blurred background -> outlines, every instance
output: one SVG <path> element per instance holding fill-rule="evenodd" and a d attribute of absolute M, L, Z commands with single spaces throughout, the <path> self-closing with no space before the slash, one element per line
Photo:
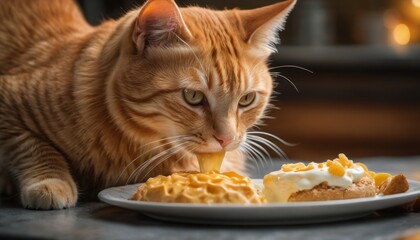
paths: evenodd
<path fill-rule="evenodd" d="M 290 158 L 312 161 L 322 161 L 328 158 L 333 158 L 342 151 L 352 158 L 375 156 L 395 156 L 420 155 L 420 0 L 299 0 L 287 22 L 285 30 L 280 33 L 281 43 L 278 47 L 278 52 L 271 57 L 271 67 L 284 66 L 274 70 L 285 77 L 277 76 L 277 95 L 275 104 L 279 109 L 270 111 L 273 118 L 268 120 L 262 130 L 273 133 L 289 142 L 299 144 L 294 147 L 281 146 Z M 108 18 L 117 18 L 127 11 L 141 4 L 145 1 L 125 0 L 78 0 L 89 22 L 95 25 Z M 180 6 L 197 5 L 219 9 L 239 7 L 244 9 L 259 7 L 277 2 L 273 0 L 176 0 Z M 284 78 L 290 79 L 298 87 L 299 92 Z M 312 73 L 294 66 L 309 69 Z"/>

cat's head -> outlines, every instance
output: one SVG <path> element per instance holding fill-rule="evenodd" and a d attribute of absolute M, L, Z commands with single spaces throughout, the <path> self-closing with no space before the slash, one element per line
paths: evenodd
<path fill-rule="evenodd" d="M 125 129 L 135 135 L 147 136 L 151 139 L 160 139 L 165 138 L 169 141 L 174 140 L 174 145 L 181 143 L 192 152 L 213 152 L 236 149 L 246 138 L 246 131 L 261 119 L 269 102 L 273 83 L 266 63 L 277 37 L 277 32 L 283 25 L 286 17 L 295 4 L 295 0 L 290 0 L 252 10 L 229 10 L 219 11 L 196 7 L 180 8 L 171 0 L 149 0 L 129 22 L 123 25 L 129 29 L 129 37 L 119 62 L 120 69 L 115 74 L 116 81 L 112 82 L 113 95 L 118 101 L 116 118 Z"/>

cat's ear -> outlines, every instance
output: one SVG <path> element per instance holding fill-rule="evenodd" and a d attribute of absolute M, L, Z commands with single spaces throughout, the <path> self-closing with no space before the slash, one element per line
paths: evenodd
<path fill-rule="evenodd" d="M 278 31 L 283 29 L 284 24 L 287 17 L 290 12 L 293 8 L 297 0 L 288 0 L 281 2 L 275 4 L 255 9 L 249 10 L 244 10 L 240 11 L 240 16 L 242 20 L 245 31 L 245 41 L 251 44 L 256 45 L 262 45 L 269 48 L 272 48 L 272 43 L 276 43 L 278 39 Z"/>
<path fill-rule="evenodd" d="M 182 38 L 183 40 L 187 40 L 192 36 L 183 19 L 179 8 L 173 0 L 148 0 L 141 9 L 135 23 L 132 37 L 138 51 L 142 51 L 149 46 L 157 47 L 160 46 L 167 46 L 178 40 L 177 38 Z"/>

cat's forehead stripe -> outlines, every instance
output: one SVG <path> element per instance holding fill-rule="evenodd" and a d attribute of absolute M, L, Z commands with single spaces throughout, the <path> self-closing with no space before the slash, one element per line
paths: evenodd
<path fill-rule="evenodd" d="M 212 89 L 214 85 L 215 88 L 216 86 L 220 86 L 220 76 L 217 70 L 215 65 L 212 69 L 212 78 L 208 80 L 212 83 L 211 84 L 212 88 L 209 89 Z"/>
<path fill-rule="evenodd" d="M 207 76 L 209 90 L 217 86 L 221 86 L 224 91 L 229 92 L 233 90 L 238 90 L 241 86 L 241 72 L 242 67 L 240 62 L 241 54 L 238 48 L 240 45 L 236 28 L 227 20 L 225 15 L 221 14 L 214 14 L 214 12 L 198 12 L 201 16 L 198 18 L 194 18 L 193 26 L 199 31 L 198 35 L 202 34 L 202 40 L 198 43 L 207 49 L 210 59 L 210 64 L 214 66 L 215 71 L 207 70 L 206 73 L 212 73 Z"/>
<path fill-rule="evenodd" d="M 226 93 L 242 93 L 254 87 L 254 85 L 261 85 L 257 72 L 250 70 L 256 68 L 255 64 L 250 59 L 255 59 L 252 53 L 250 54 L 249 50 L 244 44 L 241 33 L 242 29 L 237 27 L 242 23 L 236 18 L 226 18 L 226 15 L 220 13 L 200 11 L 198 17 L 194 17 L 194 21 L 190 21 L 191 26 L 199 40 L 198 44 L 207 52 L 208 61 L 204 64 L 204 68 L 200 70 L 206 73 L 205 78 L 209 90 L 218 89 Z M 261 59 L 259 56 L 257 59 Z"/>
<path fill-rule="evenodd" d="M 210 70 L 208 76 L 209 76 L 207 80 L 208 82 L 208 87 L 210 91 L 213 87 L 213 82 L 216 81 L 212 79 L 217 76 L 214 74 L 214 70 L 212 68 L 211 72 Z"/>
<path fill-rule="evenodd" d="M 252 79 L 252 76 L 247 73 L 241 72 L 241 76 L 243 80 L 241 81 L 245 84 L 241 84 L 241 90 L 242 92 L 247 90 L 248 88 L 249 90 L 250 83 Z"/>
<path fill-rule="evenodd" d="M 233 90 L 240 87 L 241 80 L 241 71 L 242 67 L 240 63 L 240 59 L 236 55 L 235 51 L 231 51 L 227 49 L 234 49 L 235 47 L 229 44 L 231 41 L 223 46 L 217 46 L 217 43 L 212 43 L 215 45 L 212 51 L 212 60 L 214 64 L 214 67 L 218 76 L 218 81 L 217 85 L 221 86 L 227 90 Z"/>
<path fill-rule="evenodd" d="M 209 81 L 207 76 L 203 72 L 196 68 L 194 68 L 191 70 L 192 80 L 194 81 L 198 84 L 203 86 L 209 88 Z"/>

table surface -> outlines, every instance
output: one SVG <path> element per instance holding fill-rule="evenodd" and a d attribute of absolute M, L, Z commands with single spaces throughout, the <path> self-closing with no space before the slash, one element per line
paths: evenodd
<path fill-rule="evenodd" d="M 269 226 L 219 226 L 182 224 L 163 222 L 152 219 L 136 212 L 112 206 L 99 202 L 90 202 L 80 203 L 74 208 L 64 210 L 44 211 L 37 211 L 25 209 L 3 197 L 0 201 L 0 239 L 199 239 L 204 240 L 209 239 L 213 240 L 256 239 L 266 240 L 275 239 L 369 239 L 392 239 L 406 232 L 415 231 L 420 231 L 420 213 L 388 212 L 380 215 L 376 214 L 358 219 L 339 222 L 307 225 Z M 355 159 L 365 163 L 370 168 L 379 172 L 404 173 L 408 178 L 420 181 L 420 156 L 395 158 L 387 157 L 380 157 L 365 159 Z M 267 172 L 280 167 L 283 162 L 277 161 L 270 167 L 265 167 L 266 171 L 255 171 L 251 176 L 257 178 L 262 176 L 262 172 Z"/>

